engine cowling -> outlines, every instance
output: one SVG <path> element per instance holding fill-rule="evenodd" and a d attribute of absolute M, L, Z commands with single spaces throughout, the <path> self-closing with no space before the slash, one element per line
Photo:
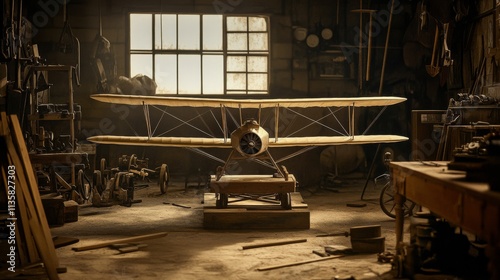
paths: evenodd
<path fill-rule="evenodd" d="M 259 155 L 267 150 L 269 141 L 269 136 L 268 132 L 264 129 L 254 120 L 248 120 L 240 127 L 231 133 L 231 139 L 232 147 L 236 150 L 242 155 L 246 157 L 253 157 Z"/>

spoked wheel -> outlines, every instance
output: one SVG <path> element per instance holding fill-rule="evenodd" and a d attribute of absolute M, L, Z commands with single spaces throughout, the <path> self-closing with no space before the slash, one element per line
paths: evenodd
<path fill-rule="evenodd" d="M 219 193 L 218 195 L 217 193 L 216 204 L 216 208 L 221 209 L 227 208 L 228 204 L 228 194 L 223 193 Z"/>
<path fill-rule="evenodd" d="M 292 209 L 291 201 L 291 197 L 290 193 L 279 193 L 279 199 L 281 203 L 281 207 L 286 210 L 288 210 Z"/>
<path fill-rule="evenodd" d="M 159 175 L 159 179 L 158 183 L 160 188 L 161 193 L 164 194 L 167 192 L 169 180 L 169 173 L 167 164 L 162 164 L 160 168 Z"/>
<path fill-rule="evenodd" d="M 379 201 L 382 211 L 387 215 L 392 218 L 396 218 L 395 207 L 394 195 L 395 191 L 391 183 L 387 183 L 381 191 Z M 406 200 L 403 206 L 403 212 L 405 217 L 411 215 L 413 210 L 416 204 L 410 200 Z"/>

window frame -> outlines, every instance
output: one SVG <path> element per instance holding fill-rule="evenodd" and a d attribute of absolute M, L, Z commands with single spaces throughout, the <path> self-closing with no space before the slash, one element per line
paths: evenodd
<path fill-rule="evenodd" d="M 268 97 L 270 93 L 271 69 L 271 38 L 270 16 L 266 15 L 238 14 L 217 14 L 195 13 L 169 13 L 157 12 L 129 11 L 127 18 L 127 24 L 128 36 L 126 36 L 127 44 L 126 63 L 127 73 L 131 75 L 132 66 L 131 57 L 134 54 L 144 54 L 151 55 L 153 79 L 155 79 L 155 73 L 156 67 L 155 56 L 164 54 L 176 56 L 176 93 L 156 93 L 157 95 L 184 96 L 194 97 L 199 96 L 205 96 L 216 97 L 221 96 L 225 97 L 229 96 L 234 97 L 240 96 L 245 97 L 251 96 Z M 190 54 L 199 55 L 200 59 L 200 84 L 199 93 L 179 93 L 179 55 L 189 55 Z M 223 71 L 223 88 L 221 94 L 203 93 L 203 57 L 208 55 L 221 55 L 223 59 L 223 63 L 222 67 Z M 137 49 L 133 50 L 131 47 L 131 32 L 130 27 L 132 14 L 142 14 L 151 15 L 152 38 L 151 49 Z M 194 15 L 199 16 L 199 49 L 195 50 L 191 50 L 179 49 L 178 32 L 179 15 Z M 164 49 L 155 47 L 155 38 L 156 30 L 155 19 L 156 15 L 175 15 L 176 21 L 176 49 Z M 218 15 L 222 16 L 222 50 L 203 50 L 203 15 Z M 228 49 L 227 41 L 228 33 L 235 34 L 242 33 L 247 35 L 247 49 L 234 51 Z M 227 79 L 230 73 L 245 73 L 245 89 L 239 90 L 228 89 Z M 249 45 L 250 43 L 249 36 L 255 33 L 265 33 L 267 42 L 267 50 L 250 50 Z M 247 17 L 247 31 L 227 31 L 227 17 Z M 243 56 L 246 58 L 245 71 L 227 71 L 227 61 L 229 56 Z M 266 74 L 266 89 L 262 90 L 249 89 L 248 76 L 251 74 Z M 249 68 L 248 58 L 253 57 L 262 57 L 266 57 L 267 63 L 265 72 L 248 72 Z M 263 18 L 266 23 L 266 31 L 249 31 L 249 18 L 256 17 Z"/>

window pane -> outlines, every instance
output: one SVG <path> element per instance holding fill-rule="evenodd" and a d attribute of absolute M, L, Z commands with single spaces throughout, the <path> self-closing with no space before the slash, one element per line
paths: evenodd
<path fill-rule="evenodd" d="M 155 17 L 155 49 L 176 49 L 176 32 L 177 28 L 176 15 L 161 15 L 157 14 Z"/>
<path fill-rule="evenodd" d="M 155 58 L 155 80 L 157 84 L 157 93 L 172 94 L 177 94 L 177 55 L 156 55 Z"/>
<path fill-rule="evenodd" d="M 250 17 L 249 20 L 249 31 L 267 31 L 267 22 L 266 22 L 265 18 L 257 17 Z"/>
<path fill-rule="evenodd" d="M 179 84 L 178 86 L 179 90 L 179 94 L 201 94 L 201 55 L 179 55 L 178 60 L 178 76 Z"/>
<path fill-rule="evenodd" d="M 267 74 L 248 74 L 248 89 L 251 90 L 267 90 Z"/>
<path fill-rule="evenodd" d="M 151 78 L 153 78 L 152 71 L 153 67 L 152 66 L 153 61 L 152 60 L 152 55 L 146 54 L 132 54 L 130 58 L 131 59 L 130 66 L 130 77 L 132 77 L 138 74 L 141 74 L 149 76 Z"/>
<path fill-rule="evenodd" d="M 227 38 L 227 49 L 230 50 L 247 50 L 247 34 L 232 33 L 228 33 Z"/>
<path fill-rule="evenodd" d="M 200 50 L 200 15 L 178 15 L 178 49 L 189 50 Z"/>
<path fill-rule="evenodd" d="M 227 17 L 226 21 L 227 25 L 227 31 L 247 31 L 247 17 Z"/>
<path fill-rule="evenodd" d="M 145 49 L 150 50 L 152 49 L 152 14 L 130 14 L 130 48 L 134 50 L 140 49 L 145 50 Z"/>
<path fill-rule="evenodd" d="M 243 74 L 237 73 L 228 73 L 227 76 L 227 89 L 230 90 L 242 90 L 246 89 L 246 74 L 242 73 Z"/>
<path fill-rule="evenodd" d="M 262 56 L 252 56 L 248 57 L 248 72 L 266 72 L 268 71 L 267 58 L 268 57 Z"/>
<path fill-rule="evenodd" d="M 227 71 L 233 72 L 246 71 L 246 56 L 228 56 L 227 59 Z"/>
<path fill-rule="evenodd" d="M 249 49 L 252 50 L 259 50 L 263 51 L 268 50 L 268 40 L 267 33 L 252 33 L 250 34 L 249 35 Z"/>
<path fill-rule="evenodd" d="M 203 15 L 203 50 L 222 50 L 223 46 L 223 36 L 222 15 Z"/>
<path fill-rule="evenodd" d="M 224 71 L 223 66 L 224 60 L 222 55 L 204 55 L 203 58 L 203 94 L 223 94 L 224 88 L 223 82 L 224 80 Z"/>

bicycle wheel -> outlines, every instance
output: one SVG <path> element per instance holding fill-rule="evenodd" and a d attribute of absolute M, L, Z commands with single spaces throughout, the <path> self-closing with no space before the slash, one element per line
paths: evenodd
<path fill-rule="evenodd" d="M 382 189 L 380 194 L 379 201 L 382 211 L 387 215 L 392 218 L 396 218 L 395 208 L 394 193 L 394 189 L 389 181 Z M 410 200 L 406 200 L 404 204 L 403 203 L 404 216 L 408 216 L 411 215 L 413 210 L 416 204 Z"/>

